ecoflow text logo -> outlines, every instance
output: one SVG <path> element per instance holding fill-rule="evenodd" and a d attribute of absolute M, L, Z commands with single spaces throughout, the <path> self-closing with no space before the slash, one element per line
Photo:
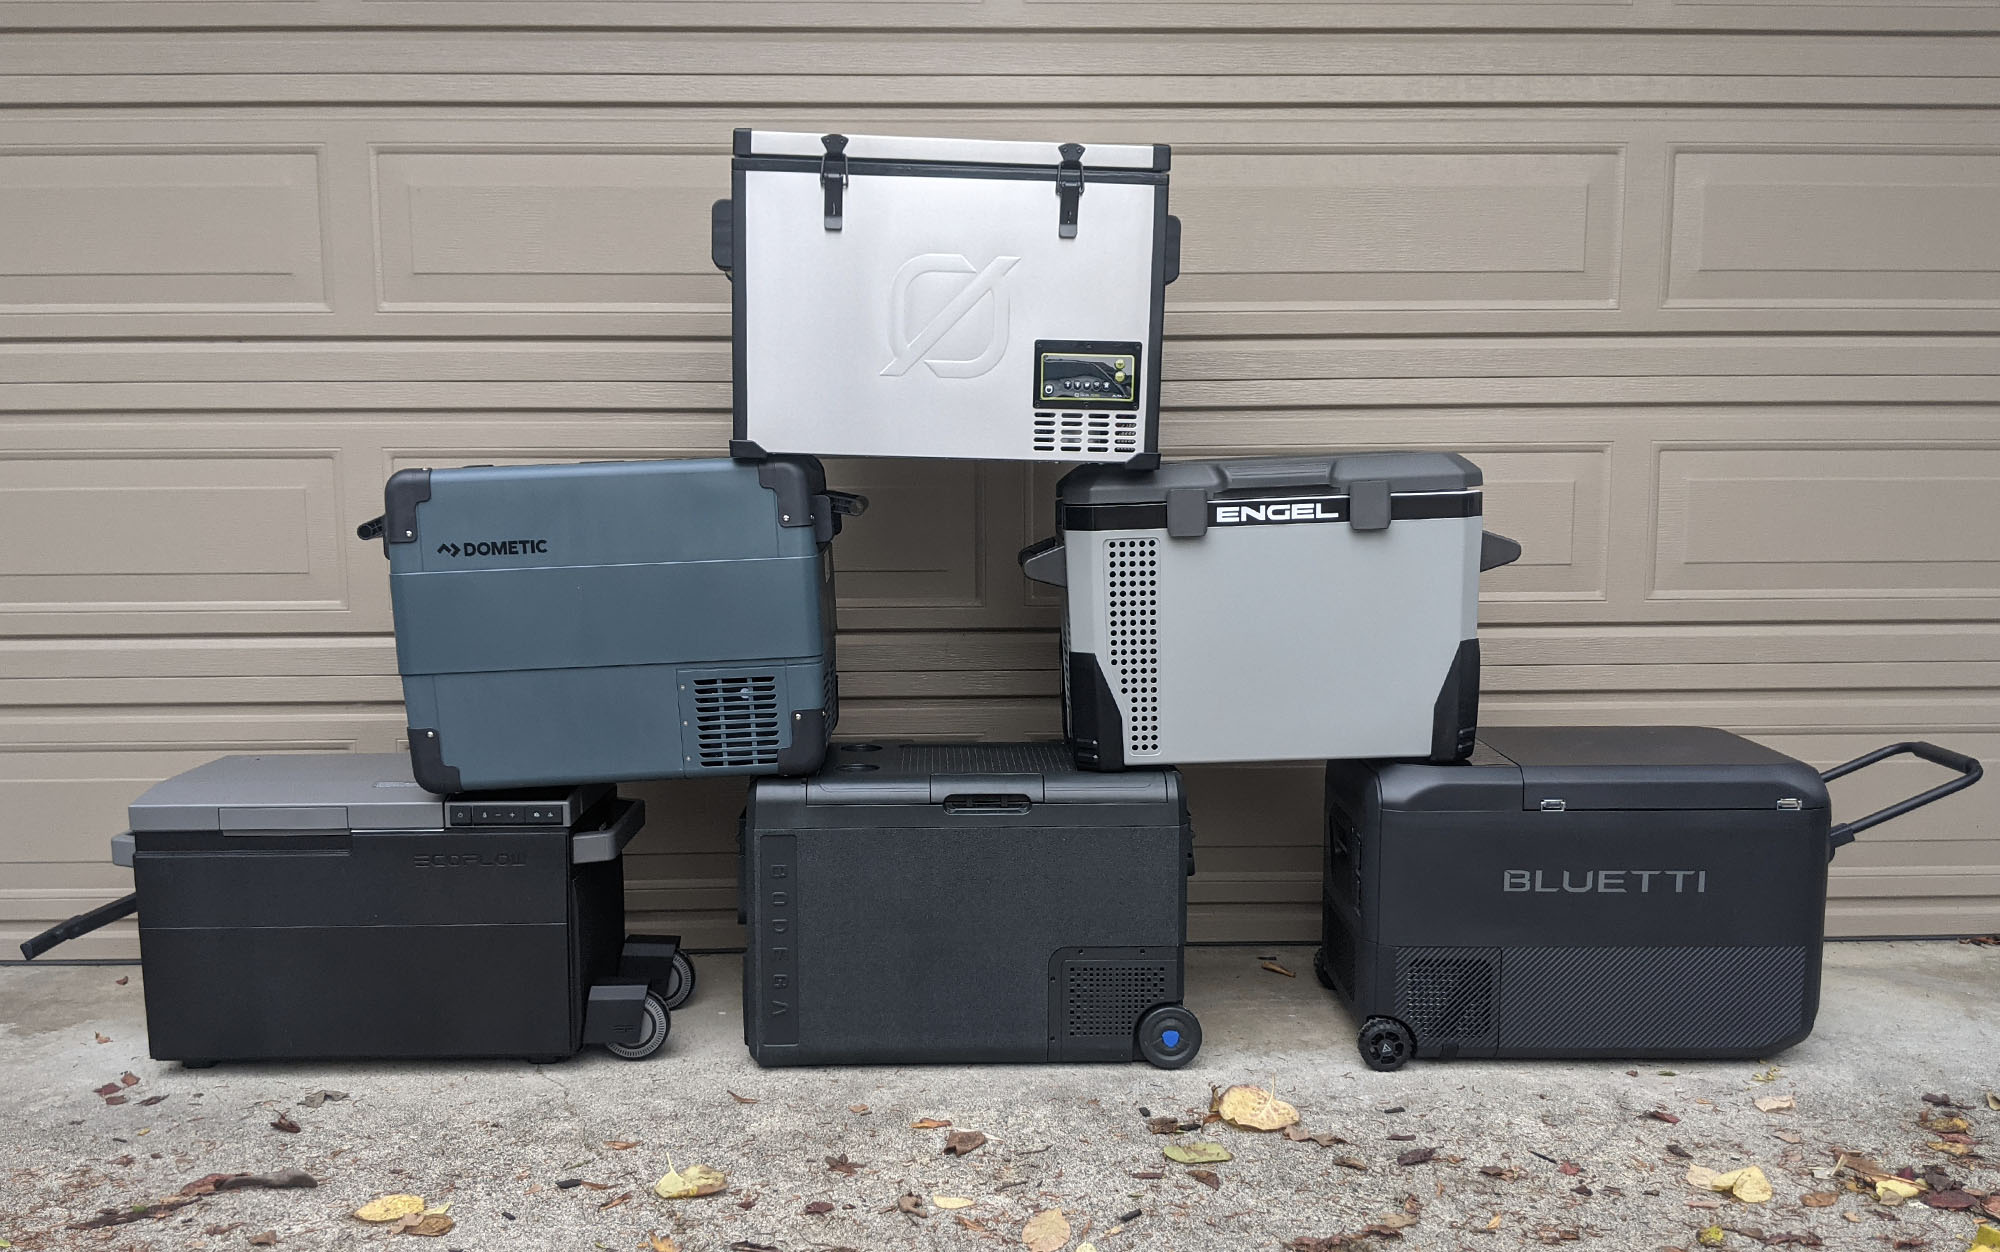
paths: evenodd
<path fill-rule="evenodd" d="M 924 254 L 911 258 L 898 271 L 892 284 L 889 324 L 892 359 L 881 371 L 881 376 L 902 376 L 921 360 L 937 377 L 964 378 L 982 375 L 992 369 L 1006 352 L 1008 333 L 1008 297 L 1000 281 L 1022 258 L 998 255 L 981 269 L 961 254 Z M 985 348 L 971 358 L 934 358 L 930 354 L 973 310 L 991 298 L 991 327 Z M 969 275 L 957 293 L 922 326 L 913 332 L 910 326 L 910 308 L 913 285 L 922 277 L 933 275 Z"/>

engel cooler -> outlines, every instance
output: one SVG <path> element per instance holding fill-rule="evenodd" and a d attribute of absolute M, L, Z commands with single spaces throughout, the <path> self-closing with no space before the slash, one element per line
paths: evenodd
<path fill-rule="evenodd" d="M 24 944 L 28 958 L 137 909 L 150 1053 L 197 1066 L 219 1061 L 353 1058 L 566 1057 L 595 1042 L 633 1059 L 655 1052 L 668 1036 L 670 1013 L 694 988 L 694 969 L 674 938 L 625 936 L 621 850 L 644 823 L 644 806 L 600 785 L 444 797 L 420 788 L 401 753 L 238 756 L 221 758 L 151 787 L 129 809 L 130 832 L 113 839 L 113 860 L 133 870 L 134 894 Z"/>
<path fill-rule="evenodd" d="M 713 259 L 733 280 L 734 456 L 753 458 L 778 453 L 1155 463 L 1164 290 L 1179 271 L 1179 222 L 1167 214 L 1168 150 L 1164 145 L 1048 143 L 737 130 L 731 198 L 713 206 Z"/>
<path fill-rule="evenodd" d="M 1461 455 L 1432 452 L 1381 452 L 1273 458 L 1181 461 L 1138 474 L 1088 466 L 1071 472 L 1058 484 L 1060 534 L 1020 554 L 1028 578 L 1064 587 L 1064 726 L 1080 765 L 1103 770 L 1151 764 L 1376 757 L 1455 759 L 1470 751 L 1476 723 L 1480 660 L 1475 636 L 1479 571 L 1517 558 L 1519 545 L 1483 531 L 1481 473 Z"/>
<path fill-rule="evenodd" d="M 758 1064 L 1147 1061 L 1167 1069 L 1186 1064 L 1200 1048 L 1200 1024 L 1182 1005 L 1186 878 L 1192 871 L 1192 836 L 1178 773 L 1168 769 L 1109 775 L 1079 773 L 1059 743 L 990 745 L 840 745 L 821 774 L 808 779 L 760 779 L 753 785 L 742 831 L 745 1039 Z"/>
<path fill-rule="evenodd" d="M 417 781 L 436 792 L 719 774 L 809 773 L 818 767 L 837 717 L 831 539 L 865 500 L 827 489 L 817 460 L 788 456 L 753 465 L 710 459 L 402 470 L 386 484 L 386 515 L 360 527 L 361 537 L 385 542 L 412 763 Z"/>
<path fill-rule="evenodd" d="M 1972 784 L 1981 767 L 1963 755 L 1920 742 L 1891 745 L 1822 774 L 1796 759 L 1721 730 L 1683 727 L 1487 728 L 1471 760 L 1457 764 L 1334 762 L 1327 768 L 1324 936 L 1316 971 L 1362 1021 L 1359 1047 L 1370 1067 L 1394 1070 L 1408 1058 L 1764 1057 L 1808 1036 L 1818 1007 L 1828 860 L 1854 834 Z M 1855 822 L 1832 826 L 1825 782 L 1905 752 L 1963 775 Z"/>

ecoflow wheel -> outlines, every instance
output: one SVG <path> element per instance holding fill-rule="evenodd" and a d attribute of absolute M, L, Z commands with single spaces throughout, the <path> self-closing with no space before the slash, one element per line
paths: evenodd
<path fill-rule="evenodd" d="M 679 1009 L 691 996 L 696 986 L 696 972 L 690 957 L 684 951 L 676 950 L 671 962 L 670 970 L 659 993 L 666 1007 L 669 1011 Z"/>
<path fill-rule="evenodd" d="M 628 1060 L 644 1059 L 659 1050 L 664 1044 L 670 1031 L 671 1022 L 668 1006 L 658 994 L 648 991 L 643 1004 L 643 1019 L 646 1027 L 639 1038 L 629 1043 L 609 1043 L 605 1045 L 613 1054 Z"/>

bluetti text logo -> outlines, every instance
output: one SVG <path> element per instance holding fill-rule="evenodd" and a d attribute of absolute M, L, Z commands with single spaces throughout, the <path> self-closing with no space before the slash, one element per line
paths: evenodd
<path fill-rule="evenodd" d="M 892 283 L 889 316 L 891 360 L 880 372 L 881 376 L 902 377 L 920 361 L 938 378 L 970 378 L 989 372 L 1005 355 L 1009 329 L 1008 296 L 1000 281 L 1021 261 L 1017 256 L 997 256 L 981 268 L 961 254 L 922 254 L 911 259 L 899 269 Z M 919 302 L 935 310 L 913 330 L 913 305 Z M 952 292 L 940 306 L 935 301 L 948 290 Z M 971 315 L 984 307 L 985 317 L 976 320 Z M 983 340 L 978 333 L 982 321 L 985 329 Z M 964 324 L 965 333 L 953 334 Z"/>

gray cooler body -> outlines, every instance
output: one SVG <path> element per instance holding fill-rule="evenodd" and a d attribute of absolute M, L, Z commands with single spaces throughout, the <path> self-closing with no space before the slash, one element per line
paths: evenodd
<path fill-rule="evenodd" d="M 733 279 L 734 455 L 751 458 L 776 453 L 1155 463 L 1164 288 L 1178 273 L 1178 223 L 1167 215 L 1168 149 L 1163 145 L 1090 145 L 741 131 L 735 137 L 732 198 L 714 206 L 714 261 Z"/>
<path fill-rule="evenodd" d="M 807 773 L 818 767 L 837 714 L 833 649 L 833 577 L 829 546 L 843 511 L 859 511 L 857 498 L 826 491 L 821 466 L 810 458 L 776 458 L 757 466 L 716 459 L 406 470 L 390 479 L 380 529 L 388 547 L 397 647 L 416 779 L 440 792 L 588 781 L 621 781 L 712 774 Z"/>
<path fill-rule="evenodd" d="M 1089 466 L 1066 475 L 1059 487 L 1061 535 L 1021 554 L 1029 577 L 1065 585 L 1065 728 L 1080 763 L 1099 770 L 1166 763 L 1382 757 L 1457 759 L 1471 750 L 1476 721 L 1478 680 L 1477 595 L 1483 548 L 1518 547 L 1483 532 L 1481 472 L 1455 453 L 1410 452 L 1177 462 L 1145 474 L 1109 473 Z"/>

